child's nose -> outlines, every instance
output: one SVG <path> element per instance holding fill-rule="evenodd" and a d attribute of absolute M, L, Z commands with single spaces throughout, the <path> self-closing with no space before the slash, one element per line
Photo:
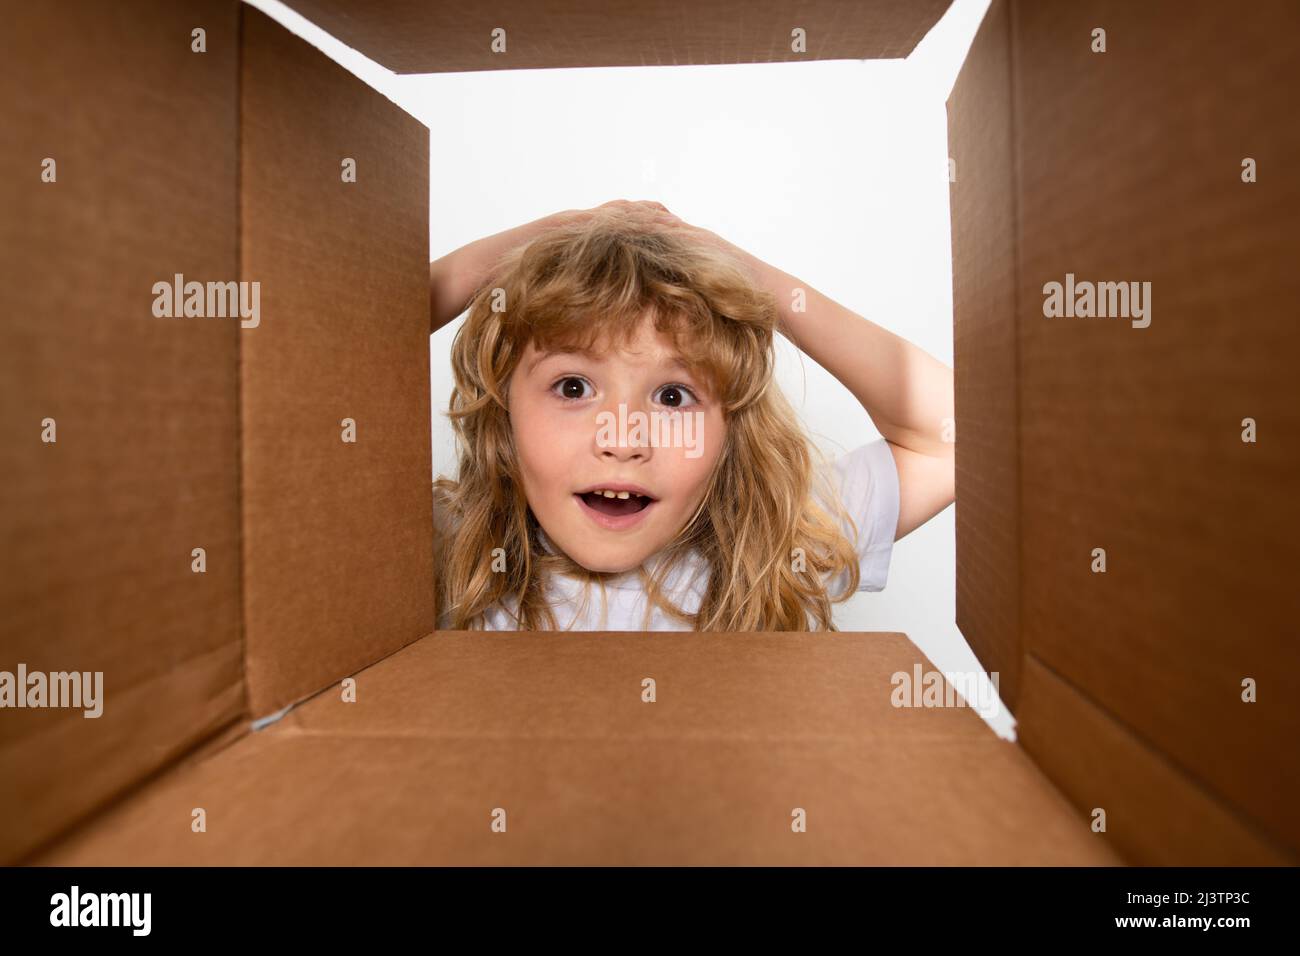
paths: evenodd
<path fill-rule="evenodd" d="M 609 402 L 597 412 L 595 439 L 595 450 L 600 457 L 613 461 L 648 460 L 652 453 L 651 427 L 652 421 L 649 410 L 625 399 Z"/>
<path fill-rule="evenodd" d="M 650 446 L 639 446 L 637 447 L 610 447 L 600 449 L 603 458 L 613 461 L 638 461 L 647 460 L 650 456 Z"/>

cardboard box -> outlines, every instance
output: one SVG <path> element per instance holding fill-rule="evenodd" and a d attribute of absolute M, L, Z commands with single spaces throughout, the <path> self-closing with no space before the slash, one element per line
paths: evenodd
<path fill-rule="evenodd" d="M 1297 353 L 1295 242 L 1289 223 L 1300 210 L 1300 187 L 1284 173 L 1300 155 L 1300 135 L 1280 117 L 1300 64 L 1280 38 L 1295 35 L 1300 9 L 1291 3 L 1263 3 L 1246 15 L 1212 3 L 993 3 L 949 101 L 950 151 L 958 167 L 952 195 L 957 423 L 957 623 L 987 669 L 1001 672 L 1003 697 L 1018 718 L 1018 742 L 1079 808 L 1105 807 L 1110 837 L 1126 859 L 1139 863 L 1294 863 L 1300 847 L 1300 770 L 1292 743 L 1300 730 L 1300 648 L 1292 638 L 1300 603 L 1290 570 L 1300 566 L 1300 417 L 1288 368 Z M 1046 284 L 1150 281 L 1152 310 L 1146 318 L 1046 318 Z M 1245 159 L 1276 175 L 1243 182 Z M 1242 442 L 1247 417 L 1272 436 Z M 1106 53 L 1092 52 L 1097 28 L 1105 29 Z M 1242 701 L 1247 679 L 1259 688 L 1256 703 Z M 1106 571 L 1094 573 L 1095 549 L 1105 549 Z"/>
<path fill-rule="evenodd" d="M 1291 4 L 1258 4 L 1247 21 L 1211 5 L 994 2 L 949 101 L 958 426 L 958 623 L 1019 719 L 1020 743 L 1001 741 L 966 707 L 895 706 L 894 677 L 935 670 L 903 634 L 514 634 L 434 631 L 427 376 L 428 130 L 262 14 L 230 2 L 157 3 L 14 5 L 0 64 L 17 146 L 3 153 L 6 348 L 0 354 L 1 466 L 9 478 L 0 559 L 0 669 L 104 672 L 103 716 L 52 708 L 0 710 L 0 859 L 49 864 L 940 864 L 1295 863 L 1300 840 L 1296 827 L 1297 621 L 1297 411 L 1288 376 L 1294 345 L 1297 132 L 1278 117 L 1300 67 L 1271 43 L 1300 25 Z M 947 3 L 808 3 L 797 15 L 718 2 L 614 14 L 599 4 L 456 6 L 409 1 L 362 9 L 333 0 L 290 4 L 369 57 L 400 71 L 905 56 Z M 1112 319 L 1044 318 L 1042 286 L 1069 274 L 1091 281 L 1151 280 L 1161 308 L 1145 329 Z M 148 289 L 179 274 L 188 280 L 260 282 L 260 320 L 155 317 Z M 786 52 L 793 27 L 806 29 L 810 53 Z M 508 28 L 508 55 L 490 52 L 496 26 Z M 1241 182 L 1242 158 L 1258 160 L 1258 182 Z M 1259 441 L 1240 441 L 1245 416 L 1259 421 Z M 1108 51 L 1091 52 L 1095 27 L 1107 29 Z M 37 178 L 46 157 L 58 162 L 54 183 Z M 1244 678 L 1258 684 L 1258 702 L 1241 701 Z M 1096 547 L 1106 548 L 1107 572 L 1091 571 Z"/>

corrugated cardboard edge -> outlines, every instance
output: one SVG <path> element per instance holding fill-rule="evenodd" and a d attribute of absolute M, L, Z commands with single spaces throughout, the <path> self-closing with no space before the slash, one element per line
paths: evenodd
<path fill-rule="evenodd" d="M 854 3 L 812 2 L 795 7 L 730 0 L 659 0 L 653 3 L 608 4 L 607 0 L 577 0 L 565 3 L 508 2 L 440 3 L 427 0 L 394 0 L 368 8 L 343 0 L 289 0 L 288 5 L 338 39 L 397 74 L 513 69 L 754 63 L 846 59 L 905 58 L 948 8 L 950 0 L 858 0 Z M 804 49 L 794 50 L 796 28 L 804 31 Z"/>
<path fill-rule="evenodd" d="M 246 280 L 261 282 L 262 323 L 241 336 L 243 582 L 247 678 L 252 714 L 261 719 L 417 639 L 433 629 L 433 523 L 430 477 L 428 310 L 428 129 L 363 82 L 258 11 L 245 7 L 241 102 L 241 269 Z M 343 441 L 342 424 L 355 421 L 356 442 Z M 355 162 L 355 180 L 342 177 L 347 158 Z"/>
<path fill-rule="evenodd" d="M 1022 652 L 1020 628 L 1020 503 L 1017 299 L 1018 250 L 1011 65 L 1010 21 L 1005 1 L 994 0 L 977 34 L 947 104 L 950 158 L 955 162 L 955 179 L 950 182 L 952 235 L 956 428 L 956 624 L 987 671 L 1000 673 L 1000 697 L 1014 713 L 1018 701 Z"/>

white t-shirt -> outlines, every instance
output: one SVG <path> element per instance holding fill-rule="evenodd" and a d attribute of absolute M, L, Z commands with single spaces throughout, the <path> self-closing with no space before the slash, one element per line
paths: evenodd
<path fill-rule="evenodd" d="M 884 438 L 867 443 L 833 461 L 832 485 L 839 490 L 845 508 L 861 532 L 855 543 L 860 565 L 859 591 L 881 591 L 886 585 L 900 506 L 898 476 L 893 456 Z M 579 631 L 616 630 L 685 631 L 691 627 L 666 615 L 657 606 L 652 612 L 648 628 L 644 626 L 645 596 L 635 570 L 605 582 L 608 607 L 603 609 L 600 587 L 593 584 L 583 609 L 583 585 L 578 579 L 559 574 L 552 575 L 549 591 L 558 629 Z M 707 584 L 707 569 L 701 560 L 682 560 L 664 581 L 665 594 L 687 613 L 697 613 Z M 499 604 L 485 611 L 484 626 L 486 630 L 514 630 L 516 621 Z M 828 583 L 828 594 L 840 593 L 848 572 Z M 543 544 L 554 551 L 543 530 L 541 534 Z M 853 530 L 846 525 L 843 531 L 854 541 Z"/>

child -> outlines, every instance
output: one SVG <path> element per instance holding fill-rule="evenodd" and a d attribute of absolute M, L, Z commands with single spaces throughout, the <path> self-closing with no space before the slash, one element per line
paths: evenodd
<path fill-rule="evenodd" d="M 659 204 L 616 201 L 591 210 L 564 212 L 476 242 L 430 264 L 433 329 L 458 316 L 469 299 L 469 315 L 451 345 L 455 384 L 448 413 L 457 434 L 459 475 L 434 482 L 439 629 L 708 630 L 835 630 L 830 605 L 858 591 L 884 588 L 893 543 L 953 502 L 953 444 L 943 436 L 953 417 L 952 371 L 917 348 L 705 230 L 686 225 Z M 883 435 L 829 464 L 815 450 L 773 378 L 773 337 L 778 330 L 851 389 Z"/>

